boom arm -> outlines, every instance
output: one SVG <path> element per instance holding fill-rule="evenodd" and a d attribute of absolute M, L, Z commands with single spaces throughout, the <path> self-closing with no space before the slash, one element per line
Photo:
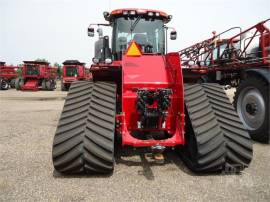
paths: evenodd
<path fill-rule="evenodd" d="M 180 51 L 179 52 L 181 58 L 182 64 L 184 68 L 189 68 L 204 69 L 209 67 L 216 68 L 222 66 L 239 67 L 246 66 L 247 64 L 259 66 L 269 65 L 269 55 L 270 51 L 269 49 L 270 43 L 269 38 L 270 32 L 269 28 L 265 25 L 270 19 L 267 19 L 243 31 L 242 32 L 240 27 L 234 27 L 227 30 L 206 40 L 202 41 Z M 226 33 L 235 29 L 239 29 L 240 32 L 228 39 L 222 39 L 221 37 Z M 252 45 L 257 42 L 258 44 L 258 38 L 259 40 L 258 48 L 256 52 L 250 52 Z M 248 33 L 252 36 L 247 37 Z"/>

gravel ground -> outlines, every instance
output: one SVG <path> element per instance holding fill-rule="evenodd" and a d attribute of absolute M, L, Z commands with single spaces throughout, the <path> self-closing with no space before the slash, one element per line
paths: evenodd
<path fill-rule="evenodd" d="M 18 92 L 12 89 L 7 91 L 0 91 L 0 155 L 1 159 L 0 168 L 0 201 L 128 201 L 242 201 L 270 201 L 270 177 L 269 173 L 270 163 L 270 150 L 269 145 L 254 143 L 254 157 L 250 167 L 240 175 L 195 175 L 189 171 L 175 153 L 171 151 L 165 153 L 166 160 L 165 164 L 161 165 L 154 162 L 145 155 L 136 155 L 118 158 L 113 176 L 72 176 L 66 177 L 54 172 L 51 157 L 52 141 L 57 124 L 64 102 L 65 93 L 59 91 L 49 92 Z M 234 94 L 230 89 L 229 94 Z"/>

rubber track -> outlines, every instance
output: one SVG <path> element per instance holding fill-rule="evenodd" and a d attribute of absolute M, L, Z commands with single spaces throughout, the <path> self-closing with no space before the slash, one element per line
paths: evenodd
<path fill-rule="evenodd" d="M 91 102 L 86 123 L 85 133 L 84 140 L 84 154 L 85 168 L 86 172 L 90 172 L 107 173 L 112 172 L 114 164 L 114 142 L 115 124 L 116 102 L 116 85 L 114 84 L 103 82 L 95 82 L 91 98 Z"/>
<path fill-rule="evenodd" d="M 238 115 L 235 111 L 226 93 L 220 84 L 206 83 L 202 85 L 204 91 L 209 99 L 209 101 L 214 112 L 218 122 L 223 132 L 226 144 L 226 163 L 235 168 L 241 170 L 248 166 L 252 159 L 253 152 L 252 143 L 251 139 L 248 133 L 244 127 Z"/>
<path fill-rule="evenodd" d="M 183 159 L 187 164 L 188 167 L 194 171 L 205 172 L 211 172 L 220 171 L 223 169 L 225 162 L 225 143 L 223 135 L 210 104 L 209 101 L 200 84 L 196 84 L 192 85 L 185 85 L 185 96 L 186 118 L 186 145 L 182 154 Z M 187 139 L 194 138 L 192 142 Z"/>
<path fill-rule="evenodd" d="M 52 155 L 55 169 L 60 172 L 68 174 L 79 173 L 107 173 L 113 171 L 114 159 L 114 137 L 116 88 L 115 84 L 103 82 L 76 81 L 72 83 L 66 99 L 65 103 L 59 122 L 54 139 Z M 95 110 L 97 105 L 100 111 Z M 104 92 L 102 95 L 99 91 Z"/>

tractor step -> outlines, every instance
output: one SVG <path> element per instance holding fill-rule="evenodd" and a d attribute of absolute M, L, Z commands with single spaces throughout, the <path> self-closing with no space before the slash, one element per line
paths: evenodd
<path fill-rule="evenodd" d="M 53 149 L 52 153 L 54 166 L 57 171 L 67 174 L 80 173 L 109 173 L 113 171 L 114 165 L 114 143 L 116 100 L 116 85 L 111 83 L 104 82 L 75 81 L 72 84 L 68 93 L 55 135 L 53 145 Z"/>
<path fill-rule="evenodd" d="M 186 132 L 185 136 L 186 144 L 182 149 L 181 155 L 188 167 L 194 171 L 201 172 L 215 172 L 219 171 L 232 172 L 239 172 L 248 166 L 252 158 L 252 144 L 249 135 L 245 129 L 222 87 L 217 84 L 196 84 L 192 85 L 185 85 L 185 99 L 186 121 Z"/>

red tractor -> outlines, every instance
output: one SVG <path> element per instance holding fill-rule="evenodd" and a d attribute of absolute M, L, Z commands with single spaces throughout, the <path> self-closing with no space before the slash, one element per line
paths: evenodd
<path fill-rule="evenodd" d="M 62 91 L 65 91 L 69 89 L 72 82 L 78 80 L 90 80 L 91 76 L 90 75 L 90 70 L 85 67 L 85 63 L 82 63 L 77 60 L 66 60 L 63 64 L 62 70 L 61 87 Z"/>
<path fill-rule="evenodd" d="M 18 67 L 14 66 L 9 66 L 5 65 L 5 62 L 0 62 L 0 90 L 7 90 L 10 88 L 8 87 L 14 88 L 15 86 L 15 80 L 17 76 L 17 72 L 16 72 Z"/>
<path fill-rule="evenodd" d="M 98 26 L 97 30 L 99 38 L 95 45 L 95 54 L 91 68 L 93 81 L 77 81 L 73 82 L 68 93 L 57 128 L 53 143 L 52 155 L 54 168 L 58 171 L 65 174 L 78 173 L 111 173 L 114 167 L 115 153 L 119 147 L 138 149 L 153 153 L 154 158 L 161 159 L 162 153 L 165 149 L 175 149 L 186 163 L 188 167 L 197 172 L 241 171 L 248 166 L 252 158 L 252 142 L 248 134 L 220 84 L 184 84 L 179 53 L 167 53 L 167 33 L 170 28 L 166 25 L 173 17 L 161 11 L 142 9 L 121 9 L 110 12 L 104 12 L 104 18 L 109 23 L 92 25 L 88 29 L 88 35 L 92 37 L 95 32 L 94 26 Z M 112 27 L 112 42 L 110 47 L 109 36 L 103 36 L 101 26 L 107 26 Z M 175 40 L 178 33 L 173 29 L 170 33 L 170 39 Z"/>
<path fill-rule="evenodd" d="M 227 85 L 237 87 L 234 99 L 234 105 L 238 113 L 241 120 L 253 139 L 259 141 L 268 143 L 270 140 L 269 114 L 270 108 L 270 47 L 270 29 L 266 26 L 270 19 L 267 19 L 243 31 L 240 27 L 233 27 L 223 32 L 208 39 L 193 45 L 180 51 L 184 77 L 184 82 L 203 83 L 216 82 L 223 85 Z"/>
<path fill-rule="evenodd" d="M 22 67 L 21 68 L 21 75 L 16 79 L 15 86 L 17 90 L 25 90 L 36 91 L 40 89 L 44 90 L 48 90 L 52 91 L 56 88 L 56 84 L 57 70 L 55 67 L 50 67 L 48 62 L 38 61 L 24 61 L 24 63 Z"/>

